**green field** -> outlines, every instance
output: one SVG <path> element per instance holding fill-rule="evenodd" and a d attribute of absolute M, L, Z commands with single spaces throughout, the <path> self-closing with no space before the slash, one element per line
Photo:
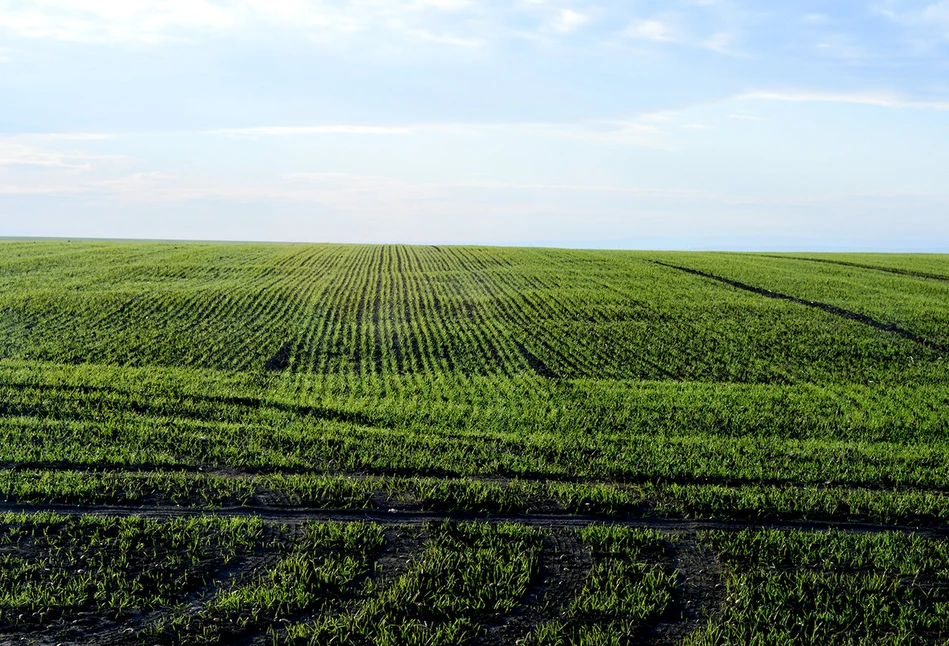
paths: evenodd
<path fill-rule="evenodd" d="M 939 644 L 949 641 L 949 256 L 869 254 L 750 254 L 590 251 L 521 248 L 57 241 L 0 241 L 0 604 L 0 639 L 11 643 L 482 644 Z"/>

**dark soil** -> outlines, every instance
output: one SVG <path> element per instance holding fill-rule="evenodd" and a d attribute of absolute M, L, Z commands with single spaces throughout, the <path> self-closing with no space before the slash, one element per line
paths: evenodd
<path fill-rule="evenodd" d="M 538 571 L 532 586 L 516 611 L 486 626 L 486 634 L 475 643 L 481 646 L 497 646 L 515 644 L 526 636 L 537 625 L 560 618 L 579 591 L 593 562 L 589 548 L 581 544 L 577 535 L 572 532 L 555 532 L 544 537 Z"/>
<path fill-rule="evenodd" d="M 650 630 L 644 643 L 660 645 L 670 645 L 679 643 L 685 636 L 704 625 L 718 611 L 724 599 L 724 587 L 720 565 L 714 554 L 708 549 L 698 545 L 692 540 L 677 540 L 670 545 L 672 556 L 672 565 L 678 572 L 674 599 L 657 624 Z"/>

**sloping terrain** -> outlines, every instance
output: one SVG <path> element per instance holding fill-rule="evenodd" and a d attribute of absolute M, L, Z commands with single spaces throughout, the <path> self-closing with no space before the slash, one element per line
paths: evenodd
<path fill-rule="evenodd" d="M 667 644 L 794 643 L 944 643 L 949 629 L 949 256 L 623 252 L 461 247 L 0 241 L 0 570 L 0 636 L 10 643 Z"/>

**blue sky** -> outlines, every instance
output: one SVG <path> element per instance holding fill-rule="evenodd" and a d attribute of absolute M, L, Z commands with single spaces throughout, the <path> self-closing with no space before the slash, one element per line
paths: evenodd
<path fill-rule="evenodd" d="M 407 0 L 308 1 L 304 0 L 0 0 L 0 235 L 259 240 L 520 244 L 625 248 L 949 251 L 949 0 L 772 3 L 713 0 L 650 2 Z"/>

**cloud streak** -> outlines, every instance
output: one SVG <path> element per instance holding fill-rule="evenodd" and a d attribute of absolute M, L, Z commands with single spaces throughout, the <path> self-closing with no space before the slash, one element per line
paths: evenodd
<path fill-rule="evenodd" d="M 361 35 L 387 34 L 405 43 L 429 43 L 468 49 L 484 45 L 486 41 L 515 34 L 508 21 L 513 14 L 534 25 L 533 32 L 566 36 L 588 24 L 591 16 L 575 8 L 561 8 L 541 3 L 523 3 L 510 8 L 498 3 L 462 0 L 344 0 L 337 2 L 326 0 L 166 0 L 24 0 L 0 11 L 0 29 L 26 38 L 55 40 L 76 43 L 134 43 L 154 45 L 194 38 L 197 34 L 258 34 L 265 30 L 289 31 L 304 34 L 308 39 L 347 41 Z M 394 42 L 380 43 L 382 49 L 394 46 Z"/>
<path fill-rule="evenodd" d="M 0 142 L 0 167 L 39 167 L 65 169 L 75 171 L 83 171 L 90 170 L 92 161 L 121 159 L 119 156 L 97 155 L 78 152 L 67 152 L 52 150 L 46 148 L 21 144 L 14 142 Z"/>
<path fill-rule="evenodd" d="M 949 102 L 909 100 L 886 95 L 831 93 L 798 91 L 753 91 L 733 97 L 737 99 L 748 99 L 787 102 L 820 103 L 838 103 L 893 108 L 919 109 L 944 111 L 949 109 Z"/>
<path fill-rule="evenodd" d="M 392 126 L 338 125 L 306 125 L 302 126 L 269 126 L 222 129 L 204 131 L 203 134 L 232 136 L 278 136 L 325 135 L 341 134 L 346 135 L 403 135 L 410 134 L 417 129 L 412 127 Z"/>

